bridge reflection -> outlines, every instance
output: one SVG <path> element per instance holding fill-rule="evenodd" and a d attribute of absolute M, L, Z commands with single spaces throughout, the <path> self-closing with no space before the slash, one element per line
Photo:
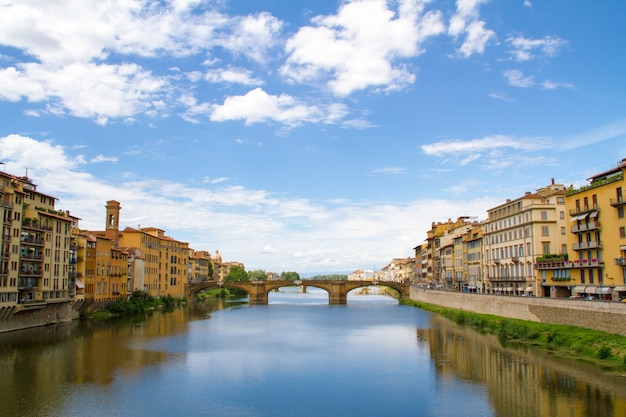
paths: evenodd
<path fill-rule="evenodd" d="M 378 281 L 327 280 L 301 280 L 297 281 L 277 280 L 271 281 L 235 281 L 220 283 L 213 281 L 187 284 L 185 292 L 188 298 L 192 298 L 199 292 L 207 289 L 224 288 L 235 288 L 245 291 L 249 297 L 249 304 L 254 305 L 264 305 L 268 304 L 269 293 L 274 290 L 284 287 L 297 286 L 301 286 L 306 293 L 306 287 L 314 287 L 322 289 L 329 293 L 329 305 L 342 305 L 347 303 L 347 294 L 354 289 L 366 287 L 375 285 L 388 287 L 398 291 L 400 300 L 409 296 L 409 284 L 405 283 Z"/>

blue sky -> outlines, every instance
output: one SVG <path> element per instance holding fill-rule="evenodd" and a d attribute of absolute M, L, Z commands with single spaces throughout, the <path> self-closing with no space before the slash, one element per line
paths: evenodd
<path fill-rule="evenodd" d="M 122 202 L 121 226 L 154 226 L 199 250 L 220 251 L 225 261 L 243 261 L 249 270 L 316 272 L 345 272 L 357 269 L 379 269 L 393 258 L 411 256 L 413 247 L 423 242 L 432 223 L 467 216 L 484 219 L 488 208 L 551 183 L 582 185 L 590 175 L 613 167 L 626 153 L 626 3 L 519 0 L 371 1 L 114 0 L 0 1 L 0 170 L 29 177 L 46 193 L 59 197 L 58 206 L 81 218 L 82 229 L 103 229 L 105 201 L 113 199 Z"/>

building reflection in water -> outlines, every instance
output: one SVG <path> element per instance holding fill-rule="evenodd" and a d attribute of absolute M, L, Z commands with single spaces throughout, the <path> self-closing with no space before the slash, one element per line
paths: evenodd
<path fill-rule="evenodd" d="M 595 367 L 575 361 L 553 357 L 544 352 L 523 348 L 503 348 L 496 337 L 477 333 L 471 329 L 462 327 L 439 316 L 433 316 L 432 328 L 416 330 L 419 342 L 427 345 L 438 376 L 444 378 L 448 375 L 485 386 L 492 406 L 498 416 L 517 417 L 542 416 L 551 417 L 587 417 L 591 416 L 626 417 L 626 386 L 624 377 L 612 377 L 605 375 Z"/>
<path fill-rule="evenodd" d="M 180 355 L 150 347 L 161 338 L 185 333 L 190 322 L 208 317 L 213 310 L 222 309 L 221 302 L 177 310 L 164 314 L 156 314 L 148 321 L 142 316 L 133 318 L 101 321 L 96 320 L 78 321 L 54 326 L 31 329 L 5 334 L 0 339 L 0 416 L 11 416 L 22 415 L 21 410 L 38 410 L 37 415 L 51 415 L 65 399 L 67 393 L 60 391 L 68 389 L 68 380 L 75 386 L 92 384 L 100 388 L 106 387 L 114 381 L 116 373 L 131 375 L 151 366 L 157 366 L 171 360 L 177 360 Z M 134 341 L 132 346 L 128 345 L 129 340 Z"/>

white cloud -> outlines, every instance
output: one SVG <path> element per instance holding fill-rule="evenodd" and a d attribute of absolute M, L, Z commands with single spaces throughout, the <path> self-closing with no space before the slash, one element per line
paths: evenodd
<path fill-rule="evenodd" d="M 480 5 L 490 0 L 456 0 L 456 11 L 450 19 L 448 30 L 448 34 L 454 37 L 458 37 L 465 35 L 463 42 L 458 51 L 462 56 L 469 57 L 476 53 L 483 53 L 488 42 L 496 37 L 495 32 L 485 27 L 485 22 L 480 20 L 479 11 Z"/>
<path fill-rule="evenodd" d="M 312 26 L 303 27 L 287 41 L 286 50 L 288 54 L 287 63 L 281 68 L 281 73 L 295 82 L 304 82 L 324 80 L 333 93 L 342 96 L 371 87 L 387 90 L 399 89 L 414 82 L 415 77 L 408 66 L 395 63 L 400 59 L 413 57 L 421 53 L 421 44 L 425 39 L 443 32 L 444 28 L 441 12 L 429 12 L 422 15 L 424 4 L 409 0 L 400 1 L 397 11 L 389 9 L 386 0 L 362 1 L 344 3 L 336 15 L 318 16 L 312 19 Z"/>
<path fill-rule="evenodd" d="M 514 87 L 527 88 L 533 87 L 537 86 L 547 90 L 552 90 L 563 87 L 564 88 L 573 88 L 572 84 L 568 83 L 559 83 L 548 80 L 542 81 L 541 82 L 535 81 L 534 77 L 530 76 L 526 76 L 522 71 L 518 70 L 508 70 L 504 72 L 504 75 L 510 85 Z"/>
<path fill-rule="evenodd" d="M 423 240 L 431 222 L 465 215 L 484 216 L 485 210 L 492 202 L 488 199 L 459 202 L 436 199 L 413 200 L 405 204 L 381 204 L 375 201 L 354 203 L 349 201 L 317 202 L 295 196 L 279 196 L 266 190 L 249 189 L 243 186 L 220 186 L 212 181 L 194 185 L 170 181 L 141 178 L 127 174 L 104 181 L 78 169 L 84 169 L 66 148 L 19 135 L 0 137 L 0 160 L 6 163 L 5 172 L 22 174 L 30 166 L 29 176 L 42 192 L 60 198 L 56 208 L 69 210 L 81 219 L 80 228 L 102 231 L 103 207 L 107 200 L 114 199 L 122 203 L 121 227 L 152 226 L 164 229 L 169 237 L 188 242 L 193 249 L 213 251 L 218 248 L 225 260 L 244 262 L 247 269 L 263 269 L 278 272 L 292 270 L 300 272 L 325 271 L 348 271 L 374 264 L 382 266 L 395 257 L 411 255 L 411 249 Z M 146 210 L 146 201 L 150 201 L 150 209 Z M 442 218 L 432 218 L 433 212 Z"/>
<path fill-rule="evenodd" d="M 551 57 L 556 55 L 558 52 L 567 42 L 559 37 L 553 36 L 547 36 L 541 39 L 530 39 L 519 36 L 517 37 L 509 37 L 507 41 L 512 47 L 511 53 L 516 61 L 524 61 L 532 59 L 536 57 L 536 50 L 543 56 Z"/>
<path fill-rule="evenodd" d="M 406 168 L 402 167 L 385 167 L 383 168 L 375 169 L 370 172 L 373 174 L 395 174 L 393 175 L 403 174 L 406 172 Z"/>
<path fill-rule="evenodd" d="M 216 48 L 222 48 L 238 56 L 262 62 L 268 50 L 274 46 L 282 24 L 279 20 L 265 13 L 249 16 L 227 16 L 198 1 L 171 0 L 162 2 L 146 2 L 119 0 L 103 2 L 96 0 L 61 0 L 53 2 L 42 2 L 35 0 L 25 0 L 2 5 L 0 16 L 0 44 L 16 48 L 24 52 L 23 58 L 0 70 L 0 99 L 18 101 L 24 98 L 34 103 L 43 103 L 50 114 L 92 118 L 102 125 L 112 118 L 131 120 L 138 114 L 167 116 L 172 107 L 178 104 L 172 91 L 188 89 L 181 81 L 193 80 L 194 71 L 189 72 L 187 78 L 176 75 L 181 69 L 170 65 L 167 76 L 155 74 L 138 64 L 121 63 L 131 61 L 138 56 L 155 58 L 180 57 L 209 53 Z M 234 83 L 259 83 L 245 73 L 224 69 L 219 76 L 221 80 Z"/>
<path fill-rule="evenodd" d="M 98 155 L 90 160 L 91 163 L 113 162 L 117 162 L 119 159 L 119 158 L 114 156 L 108 157 L 105 156 L 101 154 Z"/>
<path fill-rule="evenodd" d="M 260 85 L 264 84 L 263 80 L 253 77 L 251 71 L 245 69 L 231 68 L 226 68 L 224 69 L 219 69 L 207 71 L 204 77 L 205 80 L 212 83 L 230 83 L 246 85 Z"/>
<path fill-rule="evenodd" d="M 235 96 L 227 97 L 222 105 L 214 105 L 211 110 L 210 119 L 213 121 L 244 120 L 246 124 L 275 121 L 287 125 L 296 126 L 304 122 L 311 122 L 334 123 L 343 118 L 347 111 L 345 106 L 340 104 L 332 104 L 323 109 L 318 106 L 305 104 L 291 96 L 284 94 L 278 96 L 269 94 L 259 87 L 241 96 Z"/>
<path fill-rule="evenodd" d="M 466 141 L 456 140 L 437 142 L 421 146 L 422 151 L 427 155 L 432 156 L 460 155 L 464 158 L 470 158 L 467 162 L 475 159 L 481 154 L 503 149 L 512 149 L 518 151 L 533 151 L 552 147 L 551 141 L 546 138 L 519 138 L 501 135 L 495 135 L 478 139 L 474 139 Z"/>

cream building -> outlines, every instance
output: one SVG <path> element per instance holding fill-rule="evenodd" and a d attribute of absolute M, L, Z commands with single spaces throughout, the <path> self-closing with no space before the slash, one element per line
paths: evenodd
<path fill-rule="evenodd" d="M 551 184 L 532 193 L 528 192 L 523 196 L 513 200 L 508 200 L 503 204 L 488 210 L 488 218 L 484 223 L 483 233 L 485 289 L 490 294 L 551 296 L 549 288 L 538 283 L 535 276 L 534 265 L 538 257 L 567 253 L 565 186 L 552 182 Z"/>
<path fill-rule="evenodd" d="M 2 224 L 0 254 L 0 308 L 18 304 L 43 304 L 68 300 L 74 296 L 74 289 L 70 290 L 70 259 L 71 233 L 79 219 L 70 215 L 69 211 L 55 209 L 56 198 L 38 191 L 37 186 L 27 177 L 19 177 L 0 171 L 0 217 Z"/>

